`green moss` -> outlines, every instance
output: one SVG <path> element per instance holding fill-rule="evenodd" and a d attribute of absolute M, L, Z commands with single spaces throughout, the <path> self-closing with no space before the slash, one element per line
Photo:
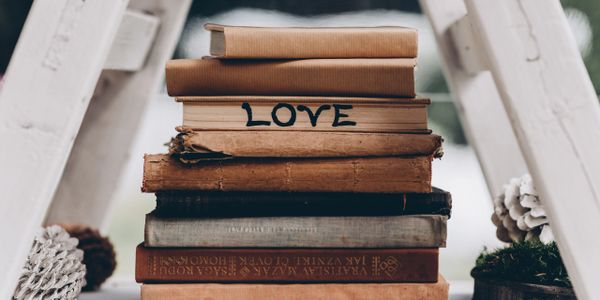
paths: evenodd
<path fill-rule="evenodd" d="M 571 283 L 559 253 L 556 243 L 551 243 L 546 245 L 537 241 L 515 243 L 508 247 L 496 250 L 491 252 L 484 250 L 477 259 L 475 268 L 471 272 L 471 276 L 477 279 L 488 279 L 512 281 L 527 283 L 558 286 L 565 287 L 571 287 Z"/>

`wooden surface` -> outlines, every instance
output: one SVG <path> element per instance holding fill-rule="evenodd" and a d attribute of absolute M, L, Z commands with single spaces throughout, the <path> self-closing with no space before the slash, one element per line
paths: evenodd
<path fill-rule="evenodd" d="M 187 0 L 131 0 L 130 9 L 151 13 L 160 20 L 160 26 L 151 51 L 143 68 L 135 73 L 114 71 L 104 71 L 100 80 L 76 141 L 47 218 L 47 223 L 66 222 L 85 223 L 102 229 L 107 225 L 105 220 L 111 209 L 112 196 L 119 180 L 122 169 L 129 157 L 129 151 L 147 104 L 157 93 L 164 74 L 164 64 L 171 57 L 184 24 L 191 1 Z"/>
<path fill-rule="evenodd" d="M 559 0 L 466 0 L 470 19 L 477 31 L 481 45 L 488 56 L 489 65 L 507 111 L 534 182 L 546 210 L 563 259 L 579 299 L 597 299 L 600 292 L 597 276 L 600 269 L 600 239 L 595 238 L 600 228 L 600 137 L 600 108 L 597 97 L 562 8 Z"/>
<path fill-rule="evenodd" d="M 34 2 L 10 62 L 0 94 L 0 146 L 0 191 L 3 201 L 0 217 L 4 226 L 0 227 L 1 242 L 0 255 L 0 298 L 9 299 L 12 294 L 26 257 L 31 247 L 34 235 L 39 229 L 54 193 L 99 75 L 128 2 L 124 0 L 57 0 Z"/>
<path fill-rule="evenodd" d="M 477 72 L 482 68 L 479 53 L 476 60 L 461 61 L 460 57 L 467 59 L 474 50 L 468 46 L 475 42 L 470 32 L 460 32 L 470 28 L 463 18 L 466 14 L 466 8 L 462 0 L 420 0 L 421 6 L 428 17 L 433 30 L 442 59 L 443 71 L 450 88 L 460 119 L 470 144 L 474 148 L 482 168 L 490 192 L 492 196 L 499 194 L 503 185 L 508 182 L 510 178 L 520 176 L 528 171 L 527 169 L 505 111 L 493 80 L 489 71 Z M 454 36 L 450 33 L 452 28 Z"/>
<path fill-rule="evenodd" d="M 106 61 L 104 65 L 104 69 L 127 71 L 137 71 L 143 68 L 147 58 L 148 54 L 152 49 L 158 28 L 160 24 L 160 18 L 143 11 L 128 9 L 124 15 Z"/>

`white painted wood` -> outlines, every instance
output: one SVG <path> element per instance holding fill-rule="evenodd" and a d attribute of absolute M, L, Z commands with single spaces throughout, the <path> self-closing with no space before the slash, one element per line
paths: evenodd
<path fill-rule="evenodd" d="M 454 23 L 449 28 L 449 34 L 452 40 L 453 48 L 456 52 L 456 55 L 460 68 L 468 74 L 473 76 L 483 71 L 487 71 L 489 69 L 487 65 L 485 54 L 480 50 L 480 46 L 475 38 L 469 18 L 465 15 Z"/>
<path fill-rule="evenodd" d="M 456 46 L 450 31 L 452 27 L 466 15 L 466 8 L 462 0 L 420 0 L 421 6 L 428 17 L 433 30 L 442 59 L 442 67 L 453 97 L 462 124 L 469 142 L 475 150 L 485 176 L 488 188 L 492 196 L 499 194 L 503 185 L 508 182 L 510 178 L 520 176 L 528 171 L 526 166 L 495 85 L 490 73 L 486 71 L 473 74 L 462 69 L 457 53 L 460 44 Z M 459 42 L 464 41 L 474 44 L 473 37 L 459 38 Z M 461 29 L 470 28 L 463 23 Z"/>
<path fill-rule="evenodd" d="M 153 44 L 160 21 L 159 18 L 144 12 L 131 10 L 127 10 L 120 25 L 103 69 L 115 70 L 132 71 L 140 70 L 143 67 L 149 52 Z"/>
<path fill-rule="evenodd" d="M 104 71 L 96 89 L 95 95 L 86 115 L 47 218 L 47 223 L 66 222 L 83 223 L 102 228 L 107 225 L 106 220 L 112 205 L 112 196 L 119 180 L 121 171 L 129 158 L 129 150 L 136 135 L 138 127 L 147 104 L 158 92 L 163 79 L 165 62 L 171 57 L 183 27 L 191 1 L 187 0 L 131 0 L 130 8 L 152 13 L 161 23 L 154 43 L 145 66 L 136 73 L 112 71 Z"/>
<path fill-rule="evenodd" d="M 559 0 L 466 0 L 468 11 L 484 50 L 488 55 L 490 68 L 510 118 L 521 148 L 537 189 L 549 215 L 549 220 L 555 234 L 561 254 L 579 299 L 597 299 L 600 294 L 600 286 L 597 281 L 600 264 L 600 239 L 596 238 L 600 229 L 600 117 L 600 108 L 597 97 L 569 27 Z"/>
<path fill-rule="evenodd" d="M 55 0 L 34 2 L 10 62 L 0 96 L 0 192 L 2 200 L 0 236 L 2 242 L 0 256 L 0 299 L 11 298 L 27 254 L 31 247 L 34 234 L 40 227 L 57 185 L 87 106 L 127 4 L 126 0 Z"/>

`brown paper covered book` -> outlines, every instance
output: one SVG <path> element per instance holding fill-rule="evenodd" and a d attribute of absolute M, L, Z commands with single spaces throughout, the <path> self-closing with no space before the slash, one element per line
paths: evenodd
<path fill-rule="evenodd" d="M 431 168 L 432 154 L 428 155 L 409 157 L 334 158 L 313 159 L 293 158 L 241 158 L 213 161 L 205 161 L 194 164 L 184 164 L 166 154 L 147 154 L 144 158 L 144 173 L 142 187 L 142 192 L 155 192 L 163 190 L 211 190 L 234 191 L 270 191 L 317 192 L 431 192 Z"/>
<path fill-rule="evenodd" d="M 436 282 L 438 274 L 438 248 L 396 249 L 296 249 L 240 248 L 236 249 L 226 248 L 149 248 L 139 245 L 136 250 L 136 281 L 145 283 L 156 282 L 160 283 L 173 282 L 246 282 L 287 282 L 300 283 L 317 282 L 321 283 L 350 282 Z"/>
<path fill-rule="evenodd" d="M 440 136 L 432 134 L 359 133 L 334 132 L 292 131 L 242 131 L 210 130 L 196 131 L 181 127 L 177 129 L 182 132 L 172 139 L 169 148 L 171 153 L 183 162 L 196 162 L 209 159 L 220 159 L 230 157 L 309 157 L 317 158 L 336 157 L 355 157 L 408 156 L 432 155 L 437 158 L 443 156 L 442 140 Z"/>
<path fill-rule="evenodd" d="M 213 24 L 205 24 L 205 28 L 211 32 L 211 40 L 210 51 L 211 55 L 226 58 L 348 58 L 413 58 L 417 56 L 417 29 L 401 27 L 365 27 L 361 28 L 343 27 L 312 27 L 306 28 L 296 27 L 262 27 L 228 26 Z"/>
<path fill-rule="evenodd" d="M 141 288 L 141 300 L 207 300 L 211 299 L 228 300 L 279 300 L 283 299 L 292 300 L 349 300 L 366 299 L 389 300 L 448 300 L 449 286 L 445 279 L 440 275 L 436 283 L 386 283 L 382 284 L 370 283 L 344 284 L 231 284 L 143 284 Z"/>
<path fill-rule="evenodd" d="M 169 61 L 166 66 L 166 81 L 168 94 L 172 96 L 248 95 L 301 96 L 353 96 L 376 97 L 415 97 L 414 67 L 416 62 L 415 58 L 358 59 L 315 59 L 293 60 L 223 60 L 211 58 L 203 59 L 179 59 Z"/>
<path fill-rule="evenodd" d="M 429 133 L 427 125 L 427 107 L 430 103 L 430 99 L 392 98 L 328 97 L 286 96 L 198 96 L 196 97 L 178 97 L 176 101 L 183 102 L 183 126 L 189 128 L 197 130 L 261 130 L 312 131 L 368 132 L 423 133 Z"/>

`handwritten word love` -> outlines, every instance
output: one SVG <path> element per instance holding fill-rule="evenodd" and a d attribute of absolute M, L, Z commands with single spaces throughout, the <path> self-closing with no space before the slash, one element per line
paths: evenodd
<path fill-rule="evenodd" d="M 348 114 L 342 112 L 342 110 L 351 110 L 353 105 L 341 104 L 334 104 L 330 105 L 328 104 L 320 105 L 314 113 L 312 109 L 304 105 L 298 105 L 295 107 L 288 103 L 279 103 L 274 106 L 271 112 L 271 117 L 272 121 L 262 120 L 254 120 L 251 106 L 248 102 L 244 102 L 241 107 L 241 108 L 245 110 L 247 114 L 247 120 L 246 125 L 247 127 L 260 126 L 271 126 L 271 123 L 275 123 L 276 126 L 285 127 L 293 126 L 296 121 L 298 112 L 305 112 L 310 120 L 312 127 L 316 127 L 320 116 L 324 111 L 331 110 L 333 106 L 334 113 L 334 117 L 331 127 L 348 126 L 356 126 L 357 122 L 349 120 L 340 120 L 343 118 L 349 118 Z M 277 113 L 281 110 L 288 110 L 290 117 L 286 120 L 282 120 Z"/>

